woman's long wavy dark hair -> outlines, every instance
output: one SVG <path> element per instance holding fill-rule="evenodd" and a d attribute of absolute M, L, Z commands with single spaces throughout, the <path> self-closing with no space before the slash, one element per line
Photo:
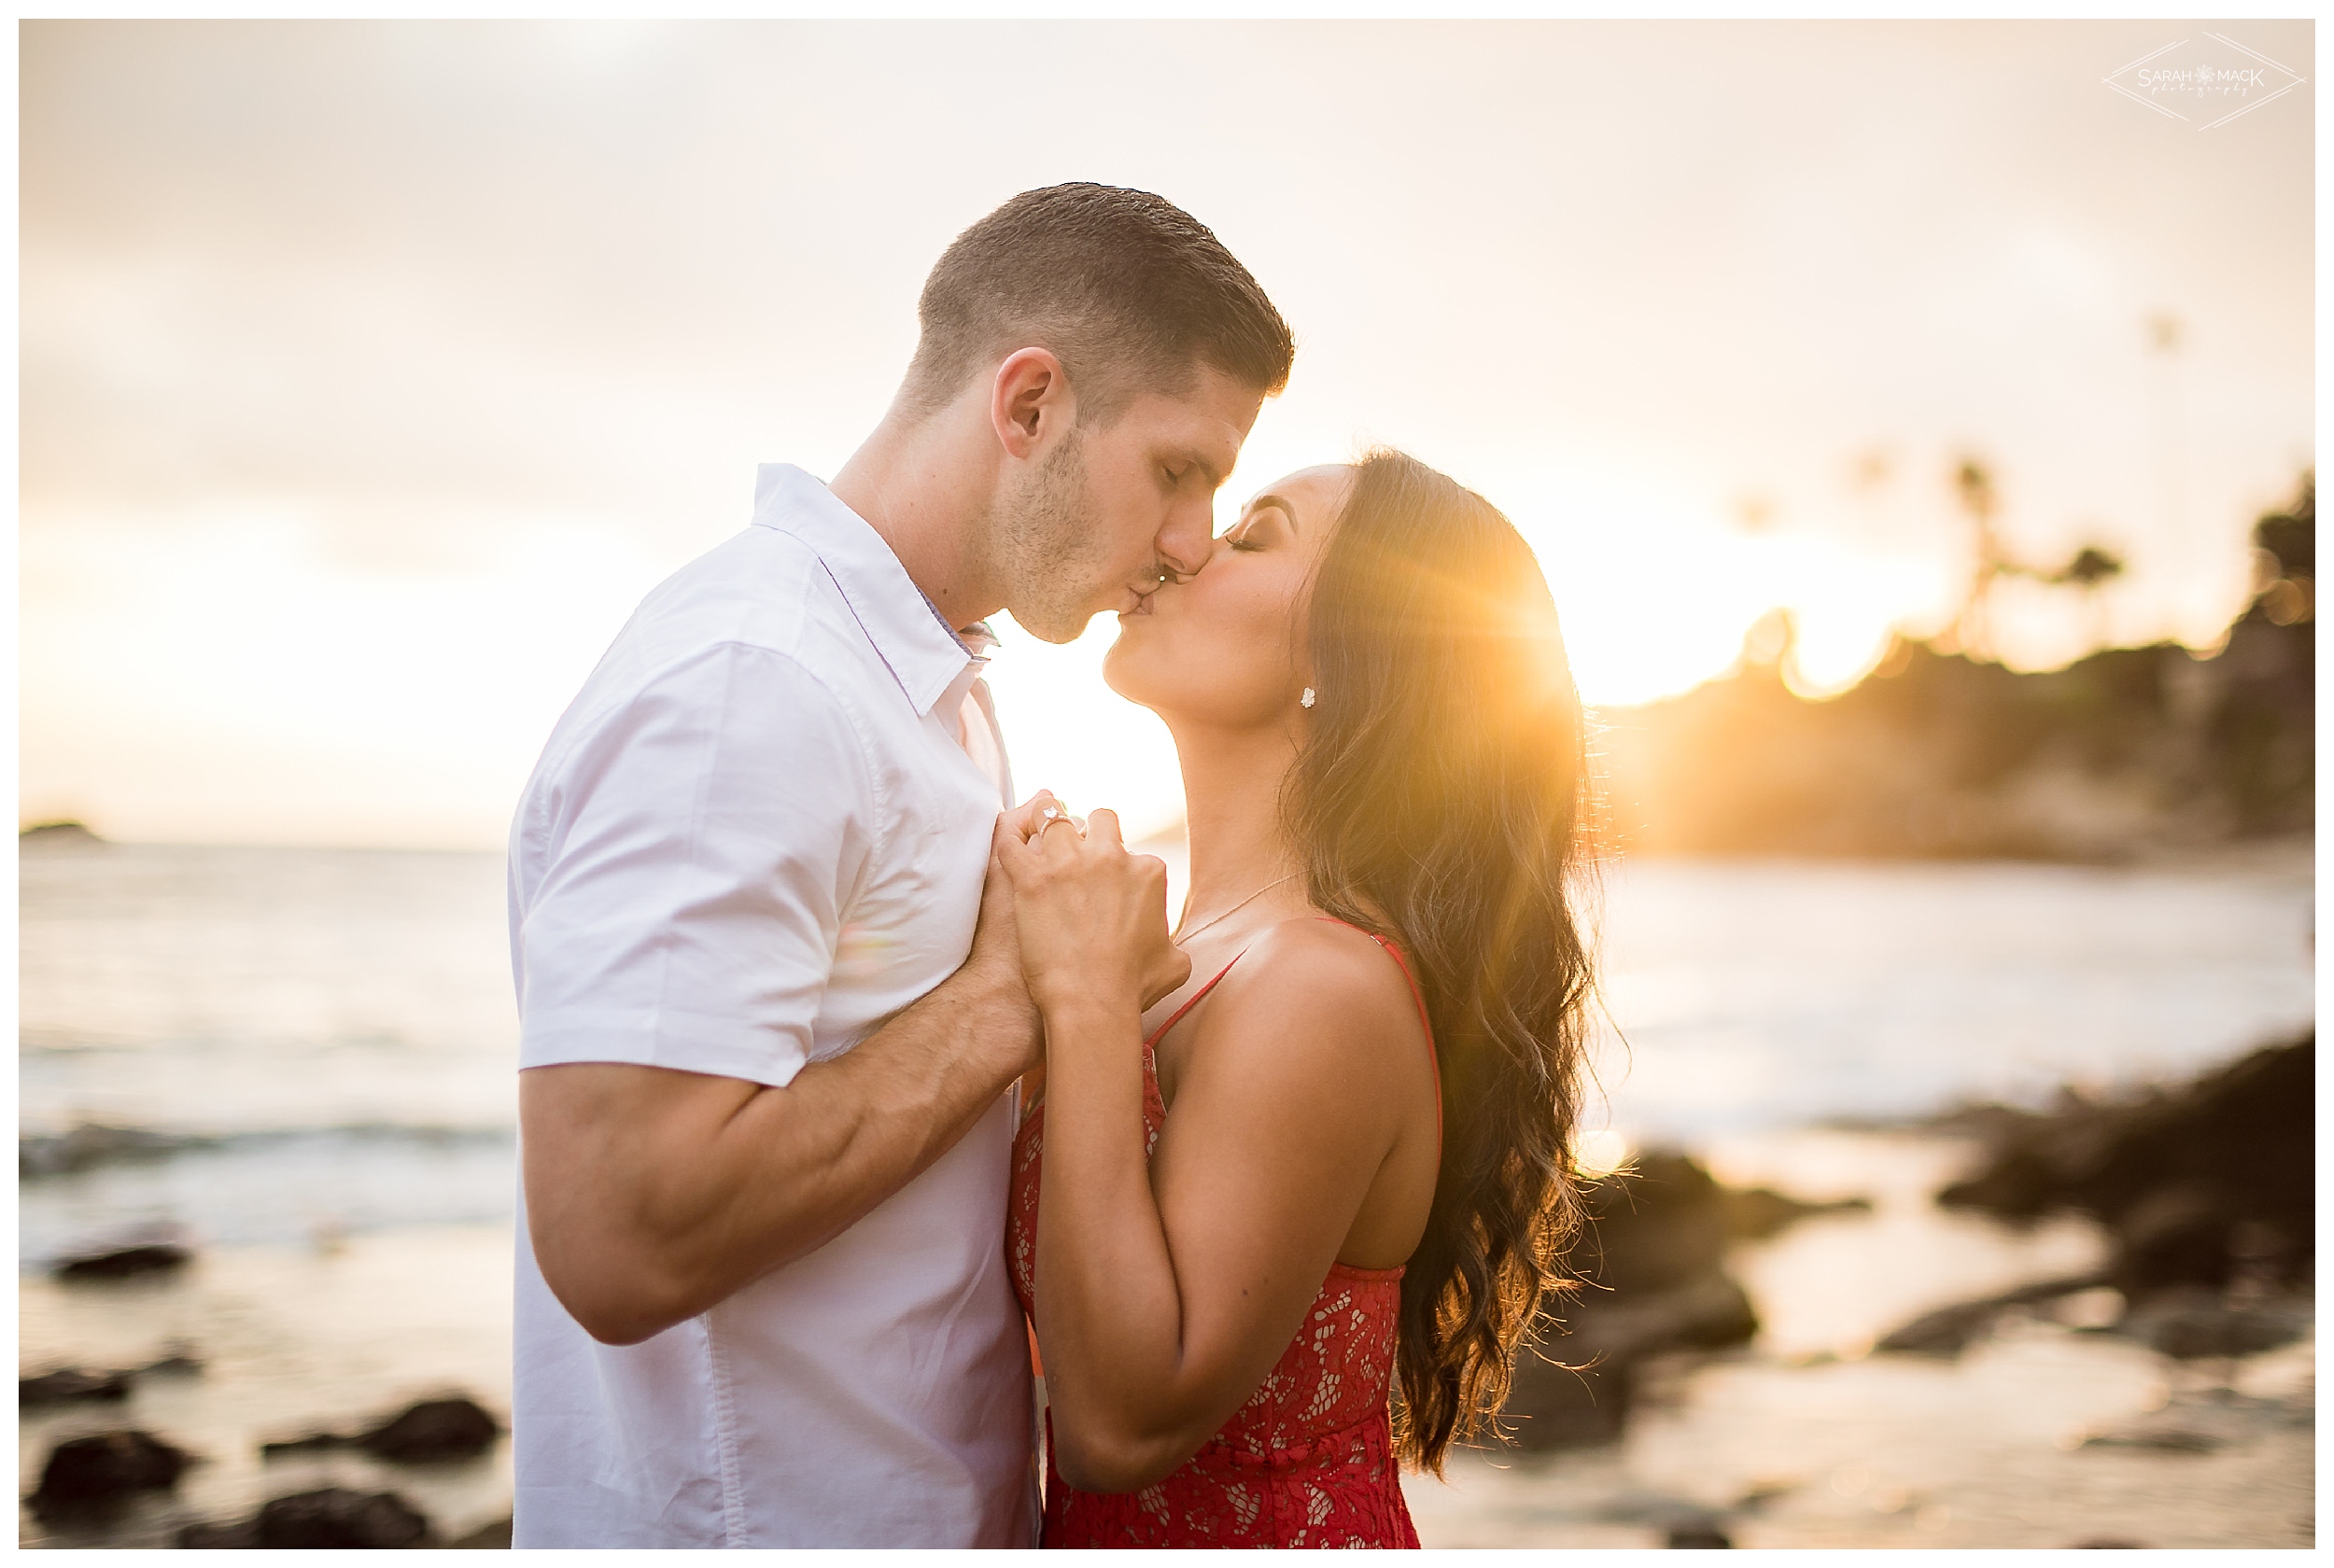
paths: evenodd
<path fill-rule="evenodd" d="M 1448 1445 L 1483 1430 L 1504 1400 L 1511 1364 L 1554 1280 L 1554 1259 L 1579 1222 L 1569 1148 L 1579 1110 L 1594 968 L 1573 902 L 1586 857 L 1588 788 L 1584 725 L 1546 584 L 1529 548 L 1506 517 L 1480 497 L 1410 456 L 1381 450 L 1361 461 L 1312 588 L 1308 635 L 1315 696 L 1309 736 L 1284 789 L 1283 808 L 1315 907 L 1398 942 L 1413 965 L 1434 1029 L 1446 1117 L 1440 1173 L 1427 1229 L 1403 1277 L 1397 1370 L 1400 1396 L 1397 1450 L 1406 1463 L 1439 1473 Z"/>

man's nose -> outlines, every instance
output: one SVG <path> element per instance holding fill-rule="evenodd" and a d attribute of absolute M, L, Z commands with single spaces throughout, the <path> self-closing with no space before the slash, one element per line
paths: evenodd
<path fill-rule="evenodd" d="M 1197 574 L 1205 565 L 1214 550 L 1213 506 L 1179 507 L 1160 530 L 1154 544 L 1160 564 L 1185 579 Z"/>

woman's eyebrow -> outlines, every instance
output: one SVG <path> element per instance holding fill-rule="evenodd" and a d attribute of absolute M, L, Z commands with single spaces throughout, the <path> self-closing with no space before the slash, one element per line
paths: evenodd
<path fill-rule="evenodd" d="M 1245 511 L 1251 513 L 1267 507 L 1272 507 L 1281 511 L 1287 520 L 1292 532 L 1299 530 L 1296 511 L 1286 498 L 1276 494 L 1268 492 L 1252 498 Z"/>

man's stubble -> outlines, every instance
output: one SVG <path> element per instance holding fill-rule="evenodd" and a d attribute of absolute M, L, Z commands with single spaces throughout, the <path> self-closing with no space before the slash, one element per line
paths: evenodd
<path fill-rule="evenodd" d="M 991 559 L 998 564 L 1006 590 L 1005 606 L 1019 625 L 1043 640 L 1060 645 L 1076 639 L 1101 607 L 1096 602 L 1109 586 L 1103 578 L 1107 567 L 1108 543 L 1091 515 L 1081 433 L 1074 427 L 1056 449 L 1016 491 L 1004 498 L 987 520 Z"/>

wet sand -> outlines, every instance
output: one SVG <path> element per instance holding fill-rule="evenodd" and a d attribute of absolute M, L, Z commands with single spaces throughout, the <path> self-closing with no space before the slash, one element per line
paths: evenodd
<path fill-rule="evenodd" d="M 2258 1357 L 2241 1369 L 2233 1399 L 2212 1392 L 2210 1374 L 2175 1372 L 2144 1348 L 2054 1325 L 2027 1324 L 1970 1351 L 1957 1365 L 1891 1356 L 1810 1367 L 1750 1354 L 1681 1373 L 1633 1419 L 1625 1442 L 1611 1449 L 1541 1456 L 1467 1454 L 1448 1467 L 1446 1484 L 1409 1477 L 1405 1490 L 1427 1547 L 1663 1547 L 1674 1526 L 1709 1519 L 1739 1547 L 2064 1547 L 2108 1541 L 2150 1547 L 2308 1547 L 2314 1544 L 2313 1346 L 2306 1344 Z M 2087 1436 L 2149 1433 L 2220 1435 L 2214 1449 L 2085 1445 Z"/>

